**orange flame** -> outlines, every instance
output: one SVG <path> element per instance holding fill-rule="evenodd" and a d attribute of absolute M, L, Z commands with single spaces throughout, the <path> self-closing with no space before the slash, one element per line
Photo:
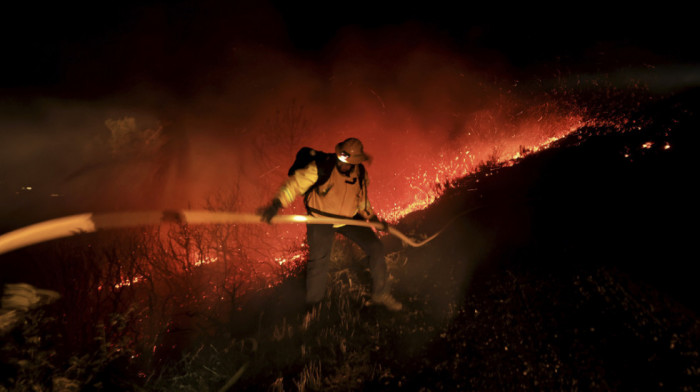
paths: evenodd
<path fill-rule="evenodd" d="M 557 129 L 546 132 L 554 135 L 542 135 L 544 128 L 538 127 L 517 130 L 510 138 L 504 140 L 500 139 L 492 141 L 495 145 L 500 145 L 498 149 L 486 144 L 469 146 L 465 145 L 458 148 L 447 149 L 436 156 L 435 160 L 418 165 L 416 174 L 404 177 L 407 189 L 404 193 L 382 189 L 380 184 L 377 193 L 381 195 L 390 193 L 389 197 L 380 197 L 380 200 L 394 200 L 393 204 L 387 205 L 378 203 L 377 212 L 389 222 L 396 222 L 412 212 L 426 208 L 442 195 L 446 186 L 452 185 L 459 179 L 477 172 L 484 164 L 501 165 L 513 165 L 518 160 L 528 155 L 549 148 L 551 144 L 577 130 L 584 124 L 580 116 L 570 116 L 554 120 Z"/>

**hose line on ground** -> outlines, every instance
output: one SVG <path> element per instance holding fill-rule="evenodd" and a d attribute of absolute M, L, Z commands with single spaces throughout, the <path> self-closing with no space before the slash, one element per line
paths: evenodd
<path fill-rule="evenodd" d="M 0 254 L 43 242 L 84 233 L 91 233 L 99 230 L 132 227 L 165 223 L 208 224 L 251 224 L 262 223 L 260 215 L 241 213 L 208 211 L 202 210 L 167 210 L 159 211 L 124 212 L 106 213 L 86 213 L 49 220 L 30 225 L 4 234 L 0 236 Z M 443 227 L 440 231 L 421 241 L 411 239 L 392 226 L 387 226 L 381 222 L 369 222 L 360 220 L 323 217 L 315 217 L 303 215 L 279 215 L 272 218 L 271 223 L 276 224 L 324 224 L 360 226 L 374 228 L 378 230 L 388 230 L 388 233 L 401 239 L 404 243 L 413 247 L 420 247 L 431 241 L 446 229 L 452 221 Z"/>

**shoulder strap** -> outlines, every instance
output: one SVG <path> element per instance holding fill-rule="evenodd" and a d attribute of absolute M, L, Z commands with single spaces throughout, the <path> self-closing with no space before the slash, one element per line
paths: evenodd
<path fill-rule="evenodd" d="M 359 164 L 358 171 L 358 181 L 360 181 L 360 184 L 361 188 L 364 187 L 364 181 L 366 173 L 366 170 L 363 164 Z"/>
<path fill-rule="evenodd" d="M 318 178 L 314 186 L 315 187 L 322 185 L 327 182 L 331 175 L 336 163 L 335 154 L 321 152 L 317 154 L 315 161 L 316 162 L 318 173 Z"/>
<path fill-rule="evenodd" d="M 336 164 L 336 156 L 332 153 L 317 152 L 317 156 L 316 161 L 318 173 L 318 178 L 316 182 L 309 191 L 326 183 L 330 177 Z M 358 164 L 358 181 L 360 181 L 360 186 L 364 188 L 364 182 L 366 170 L 363 164 Z"/>

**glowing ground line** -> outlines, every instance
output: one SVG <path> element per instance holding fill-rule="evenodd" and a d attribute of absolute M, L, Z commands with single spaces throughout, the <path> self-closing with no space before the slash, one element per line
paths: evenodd
<path fill-rule="evenodd" d="M 203 210 L 171 210 L 163 211 L 123 212 L 97 214 L 87 213 L 63 217 L 33 224 L 4 234 L 0 236 L 0 255 L 17 249 L 52 240 L 85 233 L 91 233 L 100 230 L 132 227 L 165 223 L 212 224 L 262 224 L 260 215 L 241 213 L 215 212 Z M 312 224 L 350 225 L 374 228 L 380 230 L 386 229 L 384 223 L 363 221 L 351 219 L 341 219 L 326 217 L 316 217 L 300 215 L 279 215 L 272 218 L 271 223 L 278 224 L 297 224 L 301 223 Z M 388 232 L 397 237 L 410 246 L 419 247 L 424 245 L 439 235 L 441 231 L 422 241 L 418 242 L 408 237 L 393 227 L 387 226 Z"/>

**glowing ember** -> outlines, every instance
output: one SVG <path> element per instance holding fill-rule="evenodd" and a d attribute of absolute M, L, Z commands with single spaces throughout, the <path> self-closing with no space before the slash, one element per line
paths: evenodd
<path fill-rule="evenodd" d="M 276 262 L 280 265 L 282 265 L 290 261 L 296 261 L 301 260 L 301 259 L 303 256 L 303 254 L 296 254 L 290 258 L 286 258 L 278 257 L 275 258 L 275 262 Z"/>
<path fill-rule="evenodd" d="M 426 208 L 442 195 L 446 186 L 452 185 L 459 179 L 477 172 L 485 166 L 512 166 L 516 161 L 528 155 L 548 148 L 551 144 L 575 131 L 584 125 L 580 117 L 576 116 L 570 116 L 563 119 L 559 118 L 554 121 L 554 125 L 560 127 L 556 130 L 545 129 L 551 135 L 539 135 L 545 131 L 541 128 L 521 129 L 515 130 L 513 136 L 505 140 L 501 139 L 488 142 L 475 143 L 455 149 L 448 149 L 437 155 L 437 159 L 426 164 L 419 164 L 413 175 L 403 178 L 408 190 L 402 197 L 401 192 L 394 192 L 395 186 L 391 191 L 381 188 L 381 183 L 378 187 L 377 194 L 391 194 L 385 198 L 380 197 L 377 207 L 378 213 L 386 220 L 390 222 L 396 222 L 409 213 Z M 396 201 L 390 206 L 382 206 L 380 202 L 386 199 L 392 199 Z M 497 149 L 493 144 L 499 145 Z"/>
<path fill-rule="evenodd" d="M 200 266 L 210 264 L 218 261 L 218 258 L 216 257 L 206 257 L 196 261 L 194 264 L 196 266 Z"/>
<path fill-rule="evenodd" d="M 124 279 L 118 283 L 114 285 L 114 288 L 118 289 L 123 287 L 130 286 L 139 282 L 143 280 L 143 276 L 138 275 L 130 279 L 126 278 Z"/>
<path fill-rule="evenodd" d="M 649 149 L 653 146 L 654 143 L 652 142 L 647 142 L 642 145 L 642 148 Z"/>

